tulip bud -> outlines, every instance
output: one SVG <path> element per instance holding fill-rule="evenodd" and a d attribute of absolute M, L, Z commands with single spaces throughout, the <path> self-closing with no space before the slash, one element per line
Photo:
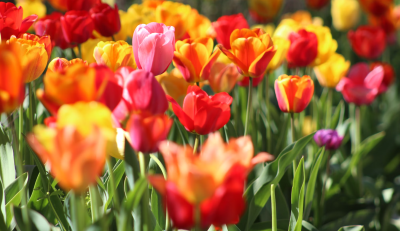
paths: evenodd
<path fill-rule="evenodd" d="M 281 75 L 275 82 L 275 91 L 279 107 L 282 112 L 289 113 L 299 113 L 303 111 L 307 107 L 311 100 L 314 92 L 314 84 L 311 78 L 307 75 L 302 77 L 296 76 Z"/>
<path fill-rule="evenodd" d="M 136 66 L 133 53 L 132 48 L 129 44 L 124 41 L 115 41 L 117 42 L 111 41 L 104 42 L 100 41 L 97 45 L 94 50 L 94 57 L 97 63 L 98 64 L 102 64 L 108 66 L 112 71 L 116 71 L 119 67 L 127 66 L 136 69 Z"/>
<path fill-rule="evenodd" d="M 217 21 L 212 23 L 212 24 L 214 31 L 215 29 L 217 42 L 223 46 L 227 49 L 231 49 L 230 38 L 230 36 L 235 29 L 240 29 L 247 28 L 248 30 L 249 26 L 248 23 L 243 14 L 242 15 L 241 13 L 233 15 L 219 17 Z"/>
<path fill-rule="evenodd" d="M 115 3 L 114 9 L 111 8 L 109 4 L 103 3 L 99 3 L 94 6 L 94 7 L 90 9 L 90 12 L 89 12 L 95 26 L 95 30 L 105 37 L 110 37 L 117 33 L 121 28 L 121 24 L 119 15 L 118 11 L 118 7 Z"/>
<path fill-rule="evenodd" d="M 0 32 L 2 40 L 6 40 L 10 39 L 12 35 L 18 36 L 18 35 L 26 32 L 32 25 L 36 21 L 38 17 L 37 15 L 31 15 L 23 19 L 23 7 L 16 7 L 13 3 L 9 2 L 0 2 L 0 8 L 2 13 L 1 14 L 2 20 L 0 28 Z"/>
<path fill-rule="evenodd" d="M 356 31 L 348 31 L 348 38 L 350 42 L 355 53 L 361 57 L 369 59 L 376 59 L 382 54 L 386 47 L 386 36 L 384 30 L 378 27 L 366 26 L 359 26 Z"/>
<path fill-rule="evenodd" d="M 84 11 L 80 11 L 72 10 L 73 11 L 68 11 L 65 15 L 60 18 L 61 22 L 62 29 L 65 40 L 69 43 L 76 45 L 86 42 L 92 35 L 94 28 L 94 24 L 88 12 Z"/>
<path fill-rule="evenodd" d="M 318 66 L 314 67 L 314 71 L 319 82 L 321 86 L 331 88 L 335 88 L 336 86 L 339 82 L 347 73 L 350 66 L 350 62 L 345 60 L 343 56 L 339 54 L 335 53 L 329 58 L 327 62 Z"/>
<path fill-rule="evenodd" d="M 310 65 L 316 58 L 318 54 L 318 40 L 316 34 L 312 32 L 309 32 L 301 28 L 297 33 L 293 32 L 289 35 L 289 39 L 291 43 L 289 50 L 287 54 L 287 60 L 290 67 L 304 67 Z"/>
<path fill-rule="evenodd" d="M 360 18 L 360 10 L 359 1 L 357 0 L 332 0 L 331 13 L 332 17 L 333 25 L 337 30 L 341 31 L 345 31 L 352 28 L 356 25 L 357 25 Z"/>
<path fill-rule="evenodd" d="M 344 137 L 339 136 L 336 130 L 326 129 L 322 129 L 318 131 L 317 131 L 314 136 L 314 140 L 319 147 L 321 147 L 325 146 L 326 150 L 335 150 L 339 148 L 342 142 L 343 138 Z"/>

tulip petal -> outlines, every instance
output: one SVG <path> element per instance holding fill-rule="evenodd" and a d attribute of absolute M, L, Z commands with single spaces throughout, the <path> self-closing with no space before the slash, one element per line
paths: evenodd
<path fill-rule="evenodd" d="M 196 72 L 194 67 L 190 60 L 189 60 L 181 54 L 180 53 L 175 51 L 173 60 L 174 64 L 179 70 L 187 82 L 199 82 L 199 79 L 196 79 Z"/>
<path fill-rule="evenodd" d="M 262 163 L 274 160 L 275 158 L 274 156 L 268 153 L 264 152 L 257 154 L 256 156 L 252 158 L 251 163 L 252 167 L 253 167 L 258 164 L 261 163 Z"/>
<path fill-rule="evenodd" d="M 171 182 L 167 182 L 166 191 L 167 189 L 166 200 L 166 206 L 168 210 L 169 215 L 174 222 L 174 226 L 179 228 L 188 230 L 192 228 L 194 224 L 194 205 L 188 202 L 185 198 L 180 192 L 176 185 Z"/>
<path fill-rule="evenodd" d="M 297 113 L 301 112 L 307 107 L 311 100 L 314 92 L 314 84 L 310 77 L 308 76 L 304 76 L 296 83 L 295 84 L 297 85 L 297 89 L 294 96 L 293 103 L 293 110 L 296 114 Z"/>
<path fill-rule="evenodd" d="M 209 77 L 211 72 L 211 69 L 213 65 L 217 60 L 220 54 L 221 54 L 221 50 L 217 49 L 216 49 L 207 62 L 203 67 L 203 68 L 200 73 L 201 79 L 206 80 L 208 80 Z"/>
<path fill-rule="evenodd" d="M 246 73 L 247 69 L 246 66 L 233 54 L 227 49 L 220 45 L 217 45 L 217 46 L 231 61 L 236 64 L 239 69 L 243 72 L 245 72 L 242 74 L 248 74 Z"/>
<path fill-rule="evenodd" d="M 166 186 L 167 182 L 166 181 L 162 175 L 149 175 L 151 176 L 147 176 L 147 178 L 150 184 L 163 196 L 165 196 L 166 192 Z"/>
<path fill-rule="evenodd" d="M 270 48 L 262 54 L 257 57 L 251 64 L 249 68 L 249 73 L 250 77 L 256 78 L 264 74 L 266 70 L 268 66 L 268 65 L 274 56 L 276 52 L 277 51 L 275 47 L 272 47 Z"/>
<path fill-rule="evenodd" d="M 257 38 L 258 37 L 256 32 L 246 28 L 242 29 L 237 29 L 233 31 L 230 37 L 230 44 L 232 45 L 235 40 L 239 38 L 248 38 L 253 37 Z"/>
<path fill-rule="evenodd" d="M 167 99 L 171 104 L 172 107 L 175 114 L 178 118 L 179 120 L 186 129 L 187 130 L 190 132 L 194 131 L 194 128 L 193 119 L 188 116 L 182 109 L 178 103 L 171 97 L 167 95 Z"/>
<path fill-rule="evenodd" d="M 60 106 L 52 101 L 52 100 L 47 97 L 43 90 L 44 89 L 39 89 L 36 91 L 36 95 L 37 97 L 45 107 L 52 115 L 56 115 L 58 110 Z"/>
<path fill-rule="evenodd" d="M 233 99 L 229 94 L 225 92 L 221 92 L 221 93 L 216 94 L 213 96 L 211 96 L 211 100 L 214 101 L 220 102 L 224 104 L 230 105 L 233 101 Z"/>
<path fill-rule="evenodd" d="M 379 88 L 380 84 L 381 85 L 384 75 L 384 70 L 382 66 L 379 66 L 375 68 L 365 77 L 364 82 L 366 87 L 369 88 Z"/>
<path fill-rule="evenodd" d="M 32 25 L 37 19 L 38 17 L 38 15 L 34 14 L 32 15 L 31 15 L 25 18 L 22 22 L 19 30 L 21 34 L 22 33 L 25 33 Z"/>

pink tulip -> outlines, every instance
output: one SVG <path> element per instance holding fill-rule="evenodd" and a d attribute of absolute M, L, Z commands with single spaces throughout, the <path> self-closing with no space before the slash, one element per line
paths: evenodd
<path fill-rule="evenodd" d="M 379 89 L 384 75 L 384 71 L 382 66 L 377 66 L 371 71 L 369 66 L 365 63 L 358 63 L 351 68 L 349 72 L 348 77 L 342 78 L 336 87 L 336 90 L 342 93 L 345 100 L 349 103 L 353 103 L 357 105 L 366 105 L 371 104 L 376 97 L 379 93 Z"/>
<path fill-rule="evenodd" d="M 158 83 L 153 74 L 144 70 L 135 70 L 128 75 L 122 78 L 125 79 L 123 92 L 122 99 L 114 110 L 113 114 L 116 119 L 121 122 L 126 120 L 131 112 L 144 112 L 152 114 L 163 114 L 168 108 L 168 102 L 165 94 L 160 84 Z"/>
<path fill-rule="evenodd" d="M 161 23 L 151 22 L 153 23 L 139 25 L 135 30 L 133 35 L 132 44 L 134 56 L 138 69 L 142 69 L 152 73 L 155 75 L 159 75 L 166 71 L 171 62 L 174 55 L 175 37 L 175 28 L 171 26 L 168 27 Z"/>

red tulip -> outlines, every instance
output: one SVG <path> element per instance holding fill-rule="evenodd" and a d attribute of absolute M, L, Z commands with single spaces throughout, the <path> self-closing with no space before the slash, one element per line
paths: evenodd
<path fill-rule="evenodd" d="M 386 47 L 386 37 L 385 33 L 383 29 L 379 27 L 367 26 L 359 26 L 356 31 L 348 31 L 348 38 L 351 44 L 353 49 L 358 56 L 369 59 L 376 59 L 382 54 Z"/>
<path fill-rule="evenodd" d="M 161 141 L 166 140 L 167 136 L 172 125 L 172 120 L 166 115 L 162 114 L 154 115 L 144 112 L 145 113 L 132 114 L 127 124 L 126 129 L 130 136 L 131 144 L 134 149 L 139 152 L 147 153 L 158 152 L 158 145 Z"/>
<path fill-rule="evenodd" d="M 217 42 L 222 45 L 227 49 L 231 49 L 230 40 L 230 36 L 232 32 L 236 29 L 249 28 L 249 26 L 246 19 L 244 18 L 243 14 L 239 13 L 234 15 L 224 16 L 220 17 L 217 21 L 212 23 L 212 25 L 216 33 L 217 37 Z"/>
<path fill-rule="evenodd" d="M 117 120 L 121 122 L 125 121 L 128 116 L 133 112 L 145 112 L 151 114 L 163 114 L 168 108 L 168 102 L 165 94 L 160 84 L 158 83 L 153 74 L 144 70 L 135 70 L 130 73 L 125 79 L 124 88 L 122 99 L 117 106 L 113 112 L 113 114 Z"/>
<path fill-rule="evenodd" d="M 34 27 L 36 34 L 40 36 L 49 35 L 51 39 L 52 45 L 53 47 L 56 46 L 60 47 L 62 49 L 66 49 L 70 47 L 70 45 L 65 39 L 62 30 L 61 26 L 61 22 L 60 20 L 62 16 L 62 14 L 58 12 L 53 12 L 53 13 L 44 17 L 39 19 L 34 26 Z"/>
<path fill-rule="evenodd" d="M 287 55 L 287 60 L 290 67 L 304 67 L 310 64 L 314 61 L 318 54 L 318 41 L 317 37 L 314 32 L 309 32 L 303 29 L 302 29 L 297 32 L 293 32 L 289 35 L 289 39 L 291 43 Z"/>
<path fill-rule="evenodd" d="M 382 16 L 388 12 L 391 8 L 394 3 L 394 0 L 358 0 L 365 11 L 371 14 L 379 17 Z"/>
<path fill-rule="evenodd" d="M 248 87 L 249 85 L 249 77 L 243 77 L 243 79 L 237 82 L 238 85 L 242 87 Z M 262 81 L 264 77 L 264 75 L 261 75 L 261 76 L 257 78 L 253 78 L 252 86 L 255 87 L 259 85 L 259 84 L 263 82 Z"/>
<path fill-rule="evenodd" d="M 379 94 L 386 92 L 389 86 L 393 84 L 395 80 L 396 74 L 392 66 L 388 63 L 379 62 L 375 62 L 370 65 L 370 69 L 371 71 L 377 67 L 380 66 L 384 67 L 383 68 L 384 74 L 382 82 L 379 88 Z"/>
<path fill-rule="evenodd" d="M 223 127 L 230 119 L 230 106 L 233 100 L 231 96 L 224 92 L 216 94 L 213 96 L 208 96 L 208 94 L 197 86 L 189 86 L 183 104 L 183 108 L 171 97 L 167 96 L 168 101 L 172 103 L 172 107 L 174 112 L 187 131 L 203 135 L 205 135 L 215 131 Z"/>
<path fill-rule="evenodd" d="M 0 2 L 0 32 L 2 40 L 8 40 L 13 35 L 17 36 L 22 33 L 25 33 L 37 19 L 39 17 L 36 15 L 31 15 L 23 19 L 23 10 L 21 6 L 17 8 L 13 3 Z"/>
<path fill-rule="evenodd" d="M 307 5 L 312 8 L 317 9 L 323 8 L 325 6 L 329 3 L 329 0 L 307 0 Z"/>
<path fill-rule="evenodd" d="M 83 43 L 87 41 L 91 36 L 94 29 L 94 24 L 88 12 L 84 11 L 68 11 L 65 15 L 61 17 L 62 30 L 66 41 L 75 45 Z"/>
<path fill-rule="evenodd" d="M 99 3 L 92 8 L 90 10 L 90 14 L 95 26 L 95 30 L 99 32 L 102 36 L 106 37 L 110 37 L 119 32 L 121 28 L 121 24 L 119 15 L 118 11 L 118 7 L 115 3 L 114 9 L 113 9 L 107 4 L 103 3 Z"/>
<path fill-rule="evenodd" d="M 336 87 L 336 90 L 342 93 L 345 100 L 349 103 L 353 103 L 359 106 L 362 105 L 367 105 L 371 104 L 378 94 L 384 75 L 384 70 L 381 66 L 375 67 L 371 72 L 369 66 L 365 63 L 358 63 L 353 66 L 350 70 L 348 77 L 342 78 Z"/>
<path fill-rule="evenodd" d="M 68 11 L 77 10 L 89 11 L 89 10 L 97 4 L 101 3 L 101 0 L 66 0 L 67 2 L 67 7 Z"/>

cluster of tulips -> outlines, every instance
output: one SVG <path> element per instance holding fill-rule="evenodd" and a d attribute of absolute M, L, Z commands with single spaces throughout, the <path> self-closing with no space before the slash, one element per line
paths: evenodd
<path fill-rule="evenodd" d="M 45 15 L 46 8 L 41 1 L 17 1 L 20 6 L 9 3 L 0 2 L 0 112 L 7 116 L 18 177 L 24 173 L 24 166 L 29 164 L 24 158 L 31 148 L 62 190 L 71 193 L 76 200 L 72 206 L 79 208 L 79 197 L 85 196 L 103 177 L 106 168 L 113 192 L 113 212 L 120 213 L 121 206 L 113 169 L 116 160 L 135 159 L 138 163 L 138 177 L 145 179 L 141 216 L 133 214 L 136 230 L 150 230 L 148 183 L 162 196 L 167 214 L 166 228 L 205 229 L 213 225 L 217 230 L 226 225 L 237 224 L 246 209 L 244 194 L 248 175 L 257 164 L 272 161 L 277 157 L 266 152 L 255 153 L 248 126 L 252 120 L 253 90 L 265 81 L 267 85 L 265 102 L 268 106 L 274 99 L 268 92 L 270 80 L 278 71 L 282 73 L 274 82 L 276 102 L 280 110 L 291 115 L 292 127 L 291 143 L 295 143 L 295 114 L 304 112 L 314 97 L 314 74 L 319 83 L 328 93 L 325 129 L 320 130 L 314 134 L 315 144 L 328 150 L 337 150 L 340 146 L 344 136 L 331 128 L 333 90 L 340 92 L 347 103 L 354 105 L 355 119 L 360 124 L 359 106 L 369 105 L 380 95 L 386 92 L 395 79 L 395 71 L 389 63 L 378 61 L 388 44 L 396 42 L 395 32 L 400 25 L 400 19 L 392 1 L 364 0 L 332 0 L 333 24 L 337 30 L 348 30 L 358 23 L 360 5 L 368 14 L 370 24 L 349 31 L 347 36 L 354 53 L 368 61 L 352 64 L 337 52 L 338 42 L 332 37 L 331 29 L 305 11 L 285 15 L 276 28 L 272 24 L 250 26 L 243 14 L 223 16 L 213 22 L 188 5 L 176 2 L 159 0 L 143 0 L 143 4 L 134 4 L 126 12 L 97 0 L 48 0 L 57 11 Z M 237 85 L 248 88 L 248 101 L 246 105 L 244 136 L 228 139 L 227 128 L 232 125 L 230 110 L 237 106 L 232 91 Z M 257 22 L 268 22 L 276 17 L 283 0 L 249 0 L 250 14 Z M 193 145 L 180 145 L 168 139 L 173 126 L 183 127 L 194 140 Z M 163 171 L 163 175 L 147 173 L 150 158 L 156 162 Z M 319 9 L 331 2 L 326 0 L 306 0 L 310 7 Z M 136 176 L 125 185 L 129 191 L 137 192 L 138 180 Z M 28 197 L 27 192 L 22 192 L 21 206 L 26 209 Z M 37 99 L 46 111 L 42 117 L 38 116 Z M 85 224 L 73 222 L 75 230 L 84 230 Z M 293 173 L 297 173 L 298 159 L 293 159 Z M 68 230 L 61 218 L 57 217 L 61 229 Z M 3 217 L 5 225 L 9 227 L 11 219 Z M 71 215 L 71 220 L 82 219 Z M 26 12 L 40 14 L 27 16 Z M 361 143 L 358 135 L 356 147 Z M 271 120 L 268 108 L 267 121 Z"/>

